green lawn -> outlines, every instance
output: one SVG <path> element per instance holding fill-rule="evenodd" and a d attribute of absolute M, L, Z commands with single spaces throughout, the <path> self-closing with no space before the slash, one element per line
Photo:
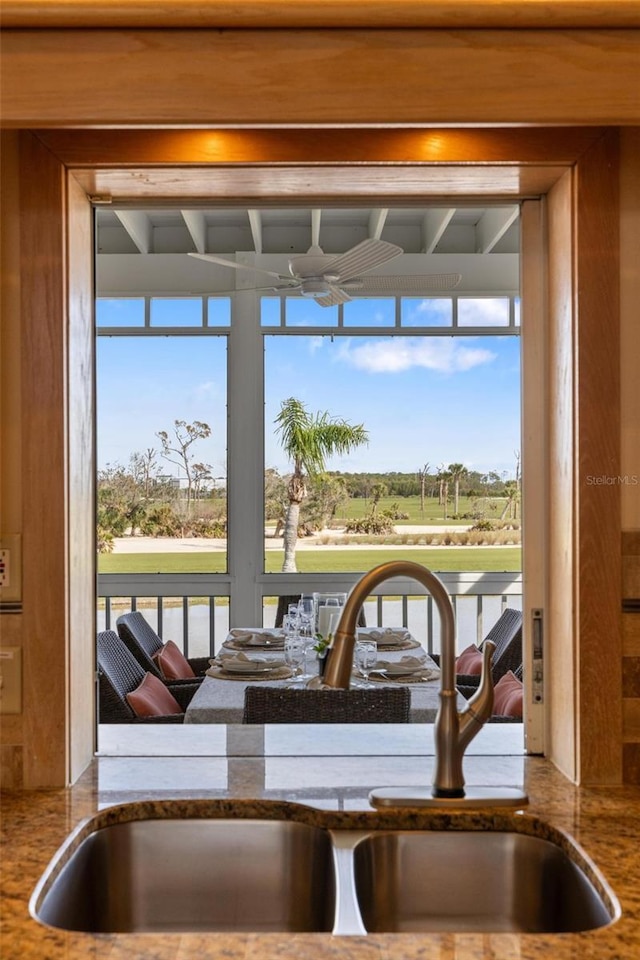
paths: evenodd
<path fill-rule="evenodd" d="M 396 549 L 333 550 L 329 547 L 313 550 L 301 550 L 297 552 L 296 561 L 299 572 L 362 572 L 389 560 L 401 558 L 409 559 L 436 571 L 489 571 L 494 572 L 521 571 L 521 549 L 517 547 L 494 548 L 490 547 L 465 547 L 437 548 L 400 546 Z M 105 554 L 99 556 L 99 573 L 224 573 L 227 559 L 223 553 L 199 553 Z M 267 573 L 281 572 L 283 552 L 275 550 L 267 552 Z"/>

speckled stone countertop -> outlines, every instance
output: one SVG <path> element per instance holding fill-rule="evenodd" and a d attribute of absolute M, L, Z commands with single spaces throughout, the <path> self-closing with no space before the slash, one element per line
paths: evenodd
<path fill-rule="evenodd" d="M 5 793 L 2 798 L 2 905 L 0 954 L 4 960 L 180 960 L 201 960 L 208 957 L 229 960 L 479 960 L 631 960 L 640 957 L 640 788 L 575 788 L 547 762 L 538 758 L 517 759 L 531 803 L 524 814 L 494 810 L 463 814 L 475 826 L 503 825 L 505 816 L 536 823 L 540 820 L 573 838 L 595 864 L 621 904 L 622 917 L 608 927 L 579 934 L 543 935 L 505 933 L 485 934 L 380 934 L 350 937 L 325 934 L 80 934 L 48 928 L 30 917 L 28 903 L 35 886 L 53 855 L 69 834 L 87 817 L 119 820 L 128 803 L 141 804 L 136 816 L 167 815 L 169 804 L 180 815 L 237 813 L 242 816 L 282 816 L 331 827 L 398 827 L 443 826 L 458 815 L 406 811 L 377 813 L 367 805 L 367 787 L 306 790 L 302 758 L 298 790 L 269 789 L 265 784 L 264 761 L 255 757 L 235 758 L 224 788 L 189 790 L 168 757 L 158 763 L 146 757 L 127 761 L 136 772 L 129 789 L 123 780 L 116 789 L 106 789 L 105 761 L 95 760 L 77 784 L 68 790 Z M 394 783 L 383 757 L 371 757 L 370 787 Z M 487 783 L 492 766 L 499 771 L 502 758 L 486 757 Z M 179 784 L 173 791 L 167 781 L 159 789 L 156 775 Z M 140 787 L 140 769 L 145 769 L 150 788 Z M 325 762 L 327 784 L 331 783 L 332 758 Z"/>

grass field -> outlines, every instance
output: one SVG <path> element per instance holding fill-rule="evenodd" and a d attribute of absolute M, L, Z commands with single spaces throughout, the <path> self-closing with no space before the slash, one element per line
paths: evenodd
<path fill-rule="evenodd" d="M 517 547 L 494 548 L 490 547 L 455 547 L 451 548 L 405 547 L 401 546 L 396 549 L 381 549 L 333 550 L 329 547 L 316 550 L 297 551 L 296 561 L 299 572 L 362 572 L 380 563 L 400 557 L 413 560 L 437 572 L 482 571 L 495 572 L 521 571 L 521 549 Z M 99 573 L 224 573 L 226 568 L 225 553 L 183 553 L 102 554 L 98 557 Z M 283 551 L 275 550 L 267 553 L 267 573 L 281 572 Z"/>

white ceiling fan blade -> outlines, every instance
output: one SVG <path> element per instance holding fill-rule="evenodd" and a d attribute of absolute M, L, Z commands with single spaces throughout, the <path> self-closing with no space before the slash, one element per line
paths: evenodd
<path fill-rule="evenodd" d="M 364 296 L 368 293 L 383 292 L 393 293 L 412 292 L 418 293 L 436 290 L 451 290 L 458 286 L 462 278 L 460 274 L 452 273 L 450 274 L 416 275 L 398 276 L 373 276 L 363 278 L 360 291 Z"/>
<path fill-rule="evenodd" d="M 279 286 L 275 284 L 272 285 L 261 286 L 245 288 L 247 292 L 268 293 L 268 292 L 277 293 L 284 291 L 294 293 L 296 288 L 288 285 Z M 245 292 L 245 290 L 234 288 L 219 290 L 217 289 L 210 291 L 209 296 L 213 297 L 224 296 L 230 296 L 239 292 Z"/>
<path fill-rule="evenodd" d="M 346 291 L 333 284 L 329 285 L 331 292 L 326 296 L 315 298 L 315 302 L 323 307 L 329 307 L 350 301 L 352 299 Z"/>
<path fill-rule="evenodd" d="M 236 262 L 223 257 L 211 254 L 202 254 L 190 252 L 188 255 L 194 258 L 232 268 L 238 270 L 246 270 L 276 278 L 283 283 L 292 284 L 296 285 L 298 281 L 294 278 L 251 265 Z"/>
<path fill-rule="evenodd" d="M 389 242 L 371 238 L 363 241 L 325 265 L 322 272 L 326 275 L 337 276 L 339 281 L 346 280 L 367 272 L 391 260 L 403 253 L 402 248 Z"/>

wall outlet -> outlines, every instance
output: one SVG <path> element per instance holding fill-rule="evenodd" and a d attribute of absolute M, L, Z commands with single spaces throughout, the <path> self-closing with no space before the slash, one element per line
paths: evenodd
<path fill-rule="evenodd" d="M 21 662 L 21 647 L 9 646 L 0 648 L 0 714 L 20 714 L 22 709 L 22 685 Z"/>

